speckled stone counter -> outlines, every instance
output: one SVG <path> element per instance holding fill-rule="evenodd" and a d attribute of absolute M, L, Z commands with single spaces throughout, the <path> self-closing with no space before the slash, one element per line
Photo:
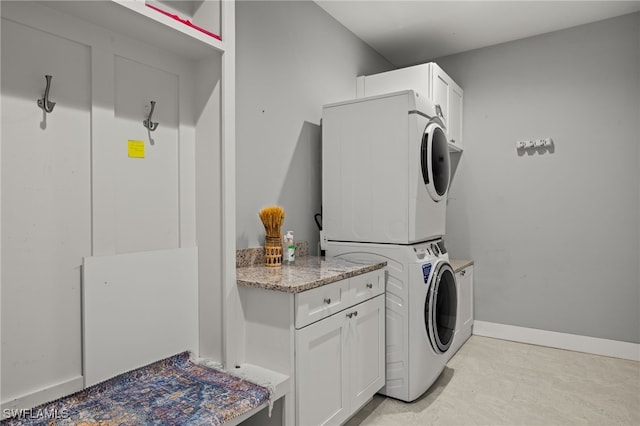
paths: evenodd
<path fill-rule="evenodd" d="M 336 258 L 329 258 L 313 256 L 297 257 L 294 265 L 284 265 L 280 267 L 269 267 L 262 265 L 246 266 L 237 268 L 237 285 L 291 293 L 296 293 L 308 290 L 382 268 L 386 266 L 386 262 L 367 264 L 359 264 Z"/>
<path fill-rule="evenodd" d="M 260 265 L 264 265 L 265 259 L 265 252 L 264 247 L 255 247 L 236 250 L 236 268 L 243 267 Z M 306 257 L 308 253 L 308 243 L 305 241 L 295 241 L 295 253 L 298 258 Z"/>
<path fill-rule="evenodd" d="M 474 260 L 462 259 L 450 259 L 450 263 L 454 272 L 455 273 L 456 273 L 469 266 L 474 264 Z"/>

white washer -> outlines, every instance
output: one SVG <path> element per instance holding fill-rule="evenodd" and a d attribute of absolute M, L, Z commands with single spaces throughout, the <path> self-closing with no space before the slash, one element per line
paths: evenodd
<path fill-rule="evenodd" d="M 446 201 L 450 179 L 450 161 L 447 135 L 433 103 L 416 92 L 408 90 L 389 94 L 358 99 L 324 106 L 322 120 L 322 141 L 323 229 L 328 240 L 409 244 L 433 239 L 445 235 Z"/>
<path fill-rule="evenodd" d="M 329 242 L 327 246 L 327 255 L 362 263 L 383 260 L 387 262 L 386 299 L 386 384 L 379 393 L 398 399 L 409 402 L 419 397 L 436 381 L 450 357 L 450 350 L 455 331 L 457 307 L 457 297 L 455 276 L 442 240 L 433 241 L 411 245 L 371 244 L 363 243 Z"/>

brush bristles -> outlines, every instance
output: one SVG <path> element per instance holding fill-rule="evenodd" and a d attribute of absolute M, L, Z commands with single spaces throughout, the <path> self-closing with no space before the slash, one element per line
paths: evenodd
<path fill-rule="evenodd" d="M 283 209 L 278 206 L 270 206 L 264 208 L 259 211 L 259 216 L 265 228 L 266 236 L 271 237 L 281 237 L 281 227 L 285 217 L 285 213 Z"/>

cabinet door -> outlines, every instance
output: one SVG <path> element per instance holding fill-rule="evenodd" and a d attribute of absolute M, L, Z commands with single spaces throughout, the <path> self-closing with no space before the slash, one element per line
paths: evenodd
<path fill-rule="evenodd" d="M 385 383 L 385 300 L 384 295 L 380 295 L 368 301 L 355 306 L 346 310 L 346 315 L 348 316 L 347 337 L 349 356 L 349 380 L 350 412 L 354 412 L 367 402 Z"/>
<path fill-rule="evenodd" d="M 456 326 L 453 345 L 448 352 L 451 358 L 469 338 L 471 335 L 473 320 L 473 266 L 471 265 L 456 273 L 456 288 L 458 296 L 458 306 L 456 320 Z"/>
<path fill-rule="evenodd" d="M 456 275 L 456 281 L 458 285 L 459 305 L 457 316 L 457 330 L 470 330 L 473 322 L 473 266 L 471 265 L 460 271 Z"/>
<path fill-rule="evenodd" d="M 431 82 L 432 86 L 431 95 L 432 100 L 435 105 L 439 105 L 444 116 L 444 123 L 449 131 L 450 116 L 449 109 L 449 91 L 451 79 L 449 77 L 443 70 L 434 63 L 432 64 Z"/>
<path fill-rule="evenodd" d="M 345 347 L 346 341 L 346 318 L 344 313 L 339 313 L 296 331 L 296 425 L 330 425 L 339 424 L 348 417 L 348 396 L 345 391 L 345 381 L 349 372 L 346 364 L 347 360 Z"/>
<path fill-rule="evenodd" d="M 462 147 L 462 119 L 463 97 L 463 90 L 436 64 L 432 62 L 431 81 L 431 92 L 432 100 L 436 105 L 440 105 L 444 117 L 444 121 L 450 141 L 459 147 Z"/>
<path fill-rule="evenodd" d="M 463 114 L 463 91 L 458 85 L 451 81 L 450 87 L 448 112 L 450 117 L 448 127 L 448 134 L 451 142 L 457 146 L 462 148 L 463 140 L 462 130 Z"/>

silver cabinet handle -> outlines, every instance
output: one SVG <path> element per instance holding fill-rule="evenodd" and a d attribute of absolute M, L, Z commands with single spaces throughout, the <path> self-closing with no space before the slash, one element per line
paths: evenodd
<path fill-rule="evenodd" d="M 460 271 L 461 276 L 464 276 L 466 274 L 466 270 L 461 270 L 463 271 Z"/>
<path fill-rule="evenodd" d="M 366 286 L 367 288 L 371 289 L 373 288 L 373 284 L 371 283 L 367 283 Z"/>
<path fill-rule="evenodd" d="M 323 300 L 325 304 L 329 304 L 331 303 L 331 299 L 329 298 L 324 298 L 324 300 Z"/>
<path fill-rule="evenodd" d="M 345 315 L 349 318 L 351 318 L 357 316 L 358 312 L 357 311 L 353 311 L 355 312 L 348 313 Z"/>

